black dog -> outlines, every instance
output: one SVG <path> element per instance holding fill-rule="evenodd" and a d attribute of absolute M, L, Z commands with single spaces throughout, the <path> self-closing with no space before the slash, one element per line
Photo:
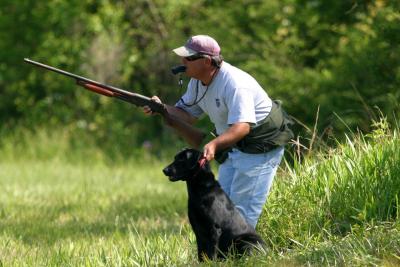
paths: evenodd
<path fill-rule="evenodd" d="M 265 243 L 255 231 L 253 227 L 246 222 L 229 198 L 221 188 L 218 182 L 211 171 L 209 164 L 202 160 L 202 153 L 193 149 L 187 149 L 177 154 L 173 163 L 163 169 L 164 174 L 169 177 L 170 181 L 176 181 L 181 180 L 186 181 L 188 193 L 188 212 L 189 220 L 196 237 L 198 252 L 198 257 L 201 262 L 207 257 L 210 259 L 221 258 L 225 258 L 230 252 L 240 256 L 256 248 L 263 247 Z"/>

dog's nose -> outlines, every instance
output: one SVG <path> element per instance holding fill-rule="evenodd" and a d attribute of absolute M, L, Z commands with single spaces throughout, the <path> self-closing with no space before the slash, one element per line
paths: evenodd
<path fill-rule="evenodd" d="M 170 168 L 168 167 L 167 167 L 163 169 L 163 172 L 165 176 L 170 176 L 171 172 Z"/>

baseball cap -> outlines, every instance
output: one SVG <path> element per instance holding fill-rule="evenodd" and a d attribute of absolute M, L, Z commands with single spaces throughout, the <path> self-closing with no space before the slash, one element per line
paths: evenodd
<path fill-rule="evenodd" d="M 191 56 L 200 53 L 205 54 L 213 56 L 217 56 L 220 55 L 220 48 L 216 40 L 209 36 L 205 35 L 196 35 L 188 39 L 185 45 L 177 48 L 172 51 L 178 55 L 178 56 L 185 57 Z"/>

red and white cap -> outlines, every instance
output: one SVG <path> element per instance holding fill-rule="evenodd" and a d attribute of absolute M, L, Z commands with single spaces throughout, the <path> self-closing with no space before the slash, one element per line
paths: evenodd
<path fill-rule="evenodd" d="M 195 35 L 197 36 L 192 36 L 186 43 L 185 45 L 177 48 L 172 51 L 178 55 L 178 56 L 185 57 L 191 56 L 199 53 L 206 54 L 212 56 L 216 56 L 220 55 L 220 47 L 216 41 L 216 40 L 209 36 L 205 35 Z"/>

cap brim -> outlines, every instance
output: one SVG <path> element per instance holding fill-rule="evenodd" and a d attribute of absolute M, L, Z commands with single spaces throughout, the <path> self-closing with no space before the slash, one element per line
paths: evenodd
<path fill-rule="evenodd" d="M 197 51 L 191 49 L 184 46 L 181 46 L 181 47 L 174 49 L 173 48 L 173 52 L 177 54 L 177 55 L 182 57 L 186 57 L 194 55 L 198 53 Z"/>

